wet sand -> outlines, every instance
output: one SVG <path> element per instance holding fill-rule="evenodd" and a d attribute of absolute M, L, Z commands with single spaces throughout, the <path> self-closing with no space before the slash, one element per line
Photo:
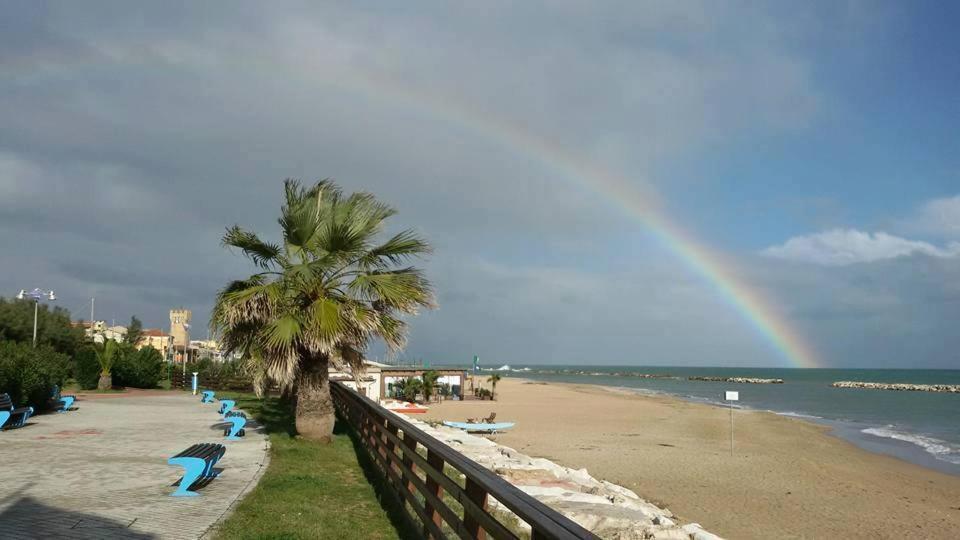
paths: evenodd
<path fill-rule="evenodd" d="M 698 522 L 710 531 L 730 538 L 960 538 L 960 477 L 940 473 L 888 456 L 870 453 L 829 434 L 829 427 L 760 411 L 734 410 L 735 448 L 731 457 L 728 409 L 661 396 L 643 396 L 596 386 L 533 382 L 510 378 L 499 381 L 496 401 L 445 402 L 434 406 L 421 419 L 463 420 L 496 412 L 498 421 L 518 422 L 511 431 L 494 436 L 498 443 L 575 468 L 587 468 L 593 476 L 626 486 L 644 498 L 669 509 L 687 521 Z"/>

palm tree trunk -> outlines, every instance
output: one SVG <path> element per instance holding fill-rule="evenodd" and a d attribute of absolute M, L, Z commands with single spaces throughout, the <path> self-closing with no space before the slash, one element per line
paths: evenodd
<path fill-rule="evenodd" d="M 315 357 L 301 361 L 301 370 L 297 387 L 297 400 L 295 418 L 297 432 L 306 439 L 326 443 L 331 442 L 335 418 L 334 410 L 329 385 L 328 360 L 324 357 L 320 358 Z"/>
<path fill-rule="evenodd" d="M 103 375 L 102 373 L 100 377 L 99 377 L 97 386 L 98 390 L 110 390 L 112 387 L 112 376 L 109 374 Z"/>

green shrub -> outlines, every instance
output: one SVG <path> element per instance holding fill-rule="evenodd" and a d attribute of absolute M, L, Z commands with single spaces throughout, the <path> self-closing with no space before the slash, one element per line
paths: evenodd
<path fill-rule="evenodd" d="M 152 347 L 148 346 L 136 351 L 131 346 L 123 346 L 112 369 L 113 385 L 118 386 L 140 388 L 156 388 L 164 373 L 164 363 L 161 353 Z"/>
<path fill-rule="evenodd" d="M 184 380 L 184 386 L 189 387 L 191 383 L 192 373 L 197 371 L 200 387 L 207 388 L 251 391 L 253 385 L 252 378 L 242 370 L 240 362 L 231 360 L 220 362 L 205 358 L 188 363 L 186 369 L 186 376 Z M 182 365 L 174 368 L 178 371 L 182 369 Z"/>
<path fill-rule="evenodd" d="M 84 390 L 92 390 L 97 388 L 98 381 L 101 369 L 96 357 L 96 353 L 92 347 L 87 346 L 77 351 L 74 356 L 73 375 L 79 387 Z"/>
<path fill-rule="evenodd" d="M 0 341 L 0 393 L 8 393 L 16 406 L 32 406 L 39 411 L 49 407 L 49 402 L 54 385 L 64 385 L 69 369 L 69 358 L 46 345 L 35 348 L 29 343 L 17 343 L 10 341 Z"/>

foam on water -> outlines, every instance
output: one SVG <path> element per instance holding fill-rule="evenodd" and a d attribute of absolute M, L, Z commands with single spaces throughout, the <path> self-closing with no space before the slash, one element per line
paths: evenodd
<path fill-rule="evenodd" d="M 863 433 L 884 438 L 888 438 L 910 443 L 920 447 L 938 459 L 951 463 L 960 464 L 960 447 L 953 446 L 945 441 L 931 437 L 922 435 L 914 434 L 896 430 L 892 424 L 882 428 L 867 428 L 860 431 Z"/>
<path fill-rule="evenodd" d="M 792 417 L 796 418 L 807 419 L 822 420 L 824 417 L 809 414 L 805 414 L 797 412 L 791 411 L 781 411 L 769 410 L 767 411 L 781 416 Z"/>

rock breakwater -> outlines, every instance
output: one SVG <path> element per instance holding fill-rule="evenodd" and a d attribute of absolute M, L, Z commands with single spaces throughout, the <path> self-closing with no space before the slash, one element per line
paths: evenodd
<path fill-rule="evenodd" d="M 497 444 L 487 439 L 444 426 L 434 426 L 405 415 L 401 415 L 417 427 L 505 479 L 526 493 L 554 509 L 604 539 L 619 540 L 647 539 L 708 540 L 722 540 L 717 536 L 706 531 L 698 523 L 680 524 L 670 510 L 661 508 L 643 499 L 628 488 L 592 477 L 586 469 L 571 469 L 542 458 L 533 458 L 508 447 Z M 491 498 L 491 511 L 513 514 Z"/>
<path fill-rule="evenodd" d="M 645 379 L 673 379 L 678 380 L 680 377 L 668 374 L 656 374 L 633 372 L 628 371 L 624 372 L 618 372 L 579 370 L 564 369 L 556 370 L 539 369 L 534 372 L 537 374 L 560 375 L 600 376 L 621 377 L 629 377 Z"/>
<path fill-rule="evenodd" d="M 885 383 L 852 381 L 839 381 L 834 383 L 830 386 L 837 388 L 855 388 L 900 391 L 917 391 L 928 392 L 951 393 L 960 393 L 960 385 L 934 384 Z"/>
<path fill-rule="evenodd" d="M 727 382 L 733 383 L 752 384 L 784 384 L 784 379 L 768 378 L 732 377 L 699 376 L 692 376 L 687 379 L 693 381 Z"/>

